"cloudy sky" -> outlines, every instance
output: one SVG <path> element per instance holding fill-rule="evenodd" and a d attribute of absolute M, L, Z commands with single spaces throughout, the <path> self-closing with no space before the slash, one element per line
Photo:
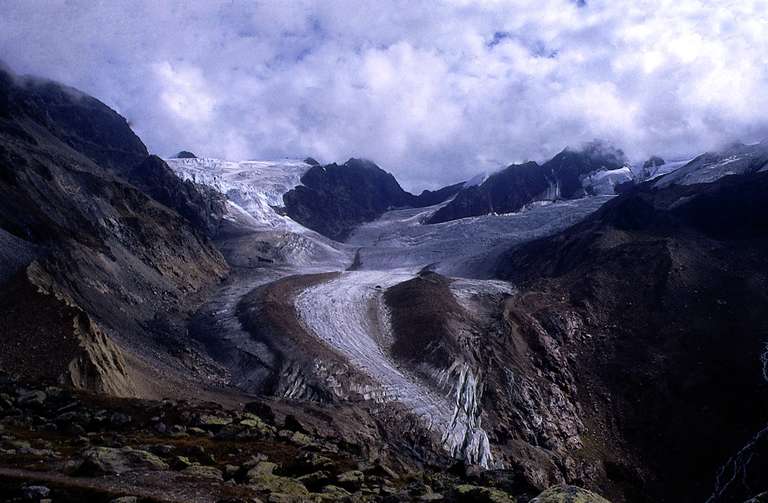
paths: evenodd
<path fill-rule="evenodd" d="M 758 141 L 768 136 L 768 4 L 764 1 L 601 1 L 547 0 L 491 1 L 279 0 L 255 2 L 223 1 L 110 1 L 1 0 L 0 5 L 0 58 L 17 72 L 53 78 L 93 94 L 123 114 L 153 152 L 166 156 L 185 148 L 204 156 L 234 159 L 313 156 L 326 163 L 356 156 L 373 159 L 413 190 L 453 182 L 521 160 L 541 160 L 568 146 L 596 138 L 609 140 L 638 160 L 654 153 L 676 159 L 735 140 Z"/>

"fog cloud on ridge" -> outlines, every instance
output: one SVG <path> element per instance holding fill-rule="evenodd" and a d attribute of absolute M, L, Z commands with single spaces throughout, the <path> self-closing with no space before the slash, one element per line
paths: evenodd
<path fill-rule="evenodd" d="M 620 147 L 634 161 L 654 154 L 679 159 L 736 140 L 752 142 L 768 137 L 768 2 L 744 0 L 736 2 L 680 1 L 452 1 L 430 2 L 341 0 L 240 2 L 186 1 L 78 1 L 6 0 L 0 4 L 0 57 L 15 71 L 55 79 L 94 95 L 123 114 L 152 151 L 166 156 L 184 148 L 205 156 L 233 159 L 313 156 L 326 162 L 366 156 L 397 176 L 407 188 L 418 189 L 450 183 L 518 161 L 546 159 L 566 147 L 599 137 Z"/>

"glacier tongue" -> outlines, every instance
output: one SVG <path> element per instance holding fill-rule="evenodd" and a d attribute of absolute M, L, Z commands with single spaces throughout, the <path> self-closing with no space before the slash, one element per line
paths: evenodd
<path fill-rule="evenodd" d="M 347 271 L 338 278 L 306 289 L 295 300 L 296 310 L 304 327 L 348 358 L 350 363 L 379 383 L 382 391 L 376 399 L 400 401 L 441 437 L 443 445 L 454 456 L 487 468 L 493 462 L 487 435 L 481 428 L 479 401 L 482 394 L 478 379 L 466 363 L 457 362 L 450 368 L 439 373 L 437 380 L 446 393 L 438 393 L 398 366 L 390 356 L 385 353 L 382 342 L 387 340 L 390 328 L 387 311 L 381 298 L 385 289 L 412 278 L 416 271 L 407 268 L 383 271 Z"/>

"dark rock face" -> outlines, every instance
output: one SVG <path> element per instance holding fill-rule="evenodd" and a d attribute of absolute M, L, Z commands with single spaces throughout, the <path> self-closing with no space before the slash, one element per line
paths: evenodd
<path fill-rule="evenodd" d="M 643 163 L 643 169 L 652 172 L 657 168 L 666 164 L 665 160 L 658 156 L 652 156 Z"/>
<path fill-rule="evenodd" d="M 554 181 L 541 166 L 534 162 L 530 162 L 520 165 L 513 165 L 500 172 L 490 176 L 487 180 L 480 185 L 466 188 L 459 192 L 454 200 L 439 210 L 429 219 L 428 223 L 438 223 L 455 219 L 492 213 L 506 213 L 518 210 L 524 206 L 540 197 L 545 197 L 546 193 Z"/>
<path fill-rule="evenodd" d="M 195 227 L 209 237 L 214 237 L 226 211 L 226 197 L 220 193 L 209 187 L 195 183 L 189 180 L 183 181 L 178 178 L 162 159 L 154 155 L 147 157 L 144 161 L 127 172 L 125 177 L 143 191 L 157 201 L 175 210 Z"/>
<path fill-rule="evenodd" d="M 626 158 L 621 150 L 599 141 L 595 141 L 588 144 L 579 150 L 566 149 L 541 166 L 547 171 L 551 171 L 558 184 L 560 197 L 567 199 L 582 197 L 588 193 L 581 183 L 581 177 L 596 171 L 609 171 L 621 168 L 626 162 Z"/>
<path fill-rule="evenodd" d="M 123 395 L 139 392 L 129 381 L 120 349 L 112 340 L 119 339 L 123 347 L 148 347 L 146 324 L 158 315 L 174 316 L 195 303 L 196 296 L 228 271 L 223 259 L 200 229 L 207 229 L 210 223 L 198 215 L 215 207 L 196 188 L 184 184 L 155 158 L 148 158 L 145 148 L 123 118 L 97 100 L 55 83 L 21 79 L 0 71 L 0 229 L 14 237 L 1 243 L 35 252 L 15 264 L 14 295 L 3 295 L 2 312 L 21 314 L 4 319 L 3 344 L 28 343 L 41 335 L 62 332 L 61 342 L 68 346 L 55 356 L 75 359 L 48 363 L 51 367 L 69 369 L 61 378 L 78 385 L 100 382 L 97 388 Z M 16 354 L 15 368 L 46 375 L 33 352 Z M 45 306 L 46 316 L 34 317 L 35 306 Z M 192 208 L 199 203 L 207 208 Z M 46 345 L 44 336 L 38 346 Z"/>
<path fill-rule="evenodd" d="M 426 190 L 422 191 L 419 195 L 414 197 L 410 204 L 413 207 L 419 208 L 426 207 L 438 204 L 448 199 L 458 193 L 464 188 L 465 182 L 462 182 L 447 186 L 434 191 Z"/>
<path fill-rule="evenodd" d="M 183 158 L 191 158 L 193 159 L 198 157 L 193 153 L 188 151 L 180 151 L 173 157 L 182 159 Z"/>
<path fill-rule="evenodd" d="M 389 209 L 414 206 L 427 206 L 451 196 L 454 189 L 448 188 L 433 192 L 426 191 L 419 196 L 415 196 L 403 190 L 393 176 L 380 168 L 372 162 L 361 159 L 351 159 L 342 165 L 332 164 L 324 166 L 315 165 L 301 179 L 302 184 L 284 195 L 285 211 L 288 216 L 305 226 L 335 240 L 344 240 L 357 225 L 374 220 Z"/>
<path fill-rule="evenodd" d="M 124 118 L 96 99 L 76 90 L 51 81 L 25 77 L 18 77 L 0 71 L 4 75 L 0 79 L 0 93 L 4 96 L 0 100 L 4 105 L 0 106 L 0 115 L 7 117 L 24 117 L 45 130 L 45 134 L 53 136 L 71 149 L 92 160 L 101 167 L 121 171 L 128 169 L 142 161 L 148 154 L 145 146 L 133 132 Z M 5 124 L 3 129 L 23 135 L 26 131 L 28 139 L 34 136 L 21 125 Z"/>
<path fill-rule="evenodd" d="M 404 362 L 425 362 L 437 368 L 448 368 L 456 360 L 463 357 L 457 333 L 452 329 L 464 316 L 463 311 L 453 298 L 448 287 L 449 279 L 433 273 L 425 273 L 419 277 L 392 287 L 386 291 L 385 299 L 394 316 L 392 320 L 394 336 L 394 340 L 391 351 L 395 358 Z M 474 361 L 470 354 L 468 360 Z"/>
<path fill-rule="evenodd" d="M 564 356 L 555 348 L 554 337 L 541 328 L 560 320 L 554 314 L 534 311 L 513 313 L 506 307 L 514 299 L 504 294 L 473 294 L 470 305 L 458 302 L 451 289 L 452 280 L 433 273 L 423 273 L 418 277 L 390 288 L 384 296 L 392 319 L 393 341 L 389 351 L 401 363 L 437 391 L 453 390 L 457 409 L 468 416 L 470 428 L 484 428 L 492 448 L 493 462 L 504 466 L 506 473 L 515 474 L 505 480 L 514 493 L 534 495 L 550 485 L 572 480 L 595 483 L 600 479 L 592 467 L 602 461 L 598 456 L 583 449 L 581 436 L 584 432 L 574 379 Z"/>
<path fill-rule="evenodd" d="M 557 353 L 571 355 L 563 364 L 575 376 L 575 394 L 585 406 L 581 418 L 590 428 L 585 437 L 593 448 L 603 452 L 606 495 L 618 500 L 647 501 L 705 500 L 714 493 L 716 501 L 740 501 L 768 488 L 759 468 L 765 457 L 765 442 L 755 440 L 768 423 L 767 395 L 764 372 L 765 336 L 768 332 L 768 260 L 768 218 L 762 210 L 768 203 L 768 172 L 722 178 L 714 183 L 656 188 L 651 181 L 611 201 L 585 221 L 564 232 L 511 250 L 498 265 L 499 276 L 525 286 L 523 293 L 507 311 L 522 321 L 516 330 L 536 330 L 537 323 L 551 336 L 550 345 Z M 751 446 L 751 453 L 725 463 L 745 446 Z M 722 480 L 716 484 L 717 474 L 724 464 Z M 520 313 L 534 314 L 527 321 Z"/>
<path fill-rule="evenodd" d="M 570 199 L 586 196 L 589 187 L 582 186 L 582 178 L 590 173 L 620 169 L 626 161 L 622 151 L 611 147 L 601 142 L 593 142 L 578 150 L 566 149 L 542 165 L 532 162 L 511 166 L 491 176 L 480 185 L 466 188 L 460 191 L 453 201 L 433 214 L 427 223 L 438 223 L 456 219 L 493 213 L 508 213 L 520 210 L 526 205 L 539 200 Z"/>

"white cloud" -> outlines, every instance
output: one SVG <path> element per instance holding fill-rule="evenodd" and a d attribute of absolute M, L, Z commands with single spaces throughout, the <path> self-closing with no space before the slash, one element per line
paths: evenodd
<path fill-rule="evenodd" d="M 188 122 L 195 126 L 208 127 L 216 101 L 210 92 L 206 89 L 207 85 L 200 69 L 195 67 L 184 67 L 176 68 L 168 62 L 154 64 L 154 69 L 163 90 L 159 96 L 167 111 L 179 120 Z"/>
<path fill-rule="evenodd" d="M 690 154 L 734 140 L 756 141 L 767 133 L 768 77 L 768 6 L 765 1 L 713 2 L 692 0 L 588 1 L 584 8 L 569 0 L 405 2 L 349 1 L 188 2 L 179 0 L 115 2 L 8 0 L 0 4 L 0 55 L 14 70 L 55 78 L 97 96 L 128 117 L 151 150 L 166 155 L 183 148 L 214 157 L 249 158 L 313 155 L 326 161 L 344 160 L 350 156 L 368 156 L 397 175 L 410 189 L 453 182 L 514 161 L 547 158 L 565 146 L 598 137 L 614 142 L 638 159 L 654 153 L 673 157 Z"/>

